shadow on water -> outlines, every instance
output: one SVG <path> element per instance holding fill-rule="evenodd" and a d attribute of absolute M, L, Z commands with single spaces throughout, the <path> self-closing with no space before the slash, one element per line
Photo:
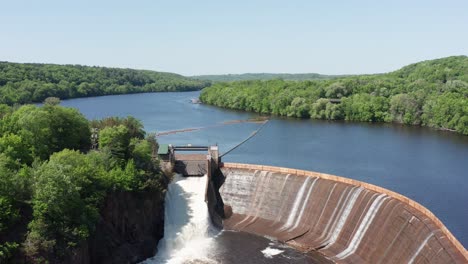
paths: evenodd
<path fill-rule="evenodd" d="M 282 264 L 293 263 L 299 263 L 328 264 L 333 263 L 320 255 L 320 254 L 312 252 L 308 254 L 297 251 L 290 247 L 277 241 L 243 232 L 224 231 L 216 238 L 216 242 L 222 245 L 213 257 L 216 263 L 231 264 L 236 264 L 241 263 L 245 264 L 268 263 Z"/>

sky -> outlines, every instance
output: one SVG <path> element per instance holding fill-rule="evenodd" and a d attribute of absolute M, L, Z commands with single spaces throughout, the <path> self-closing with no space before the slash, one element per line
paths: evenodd
<path fill-rule="evenodd" d="M 390 72 L 410 63 L 447 56 L 468 54 L 468 0 L 403 0 L 382 1 L 340 0 L 317 1 L 313 0 L 258 0 L 214 1 L 202 0 L 180 1 L 139 0 L 127 1 L 113 0 L 75 1 L 53 0 L 0 0 L 0 61 L 71 64 L 143 69 L 171 72 L 187 75 L 259 72 L 288 73 L 354 74 Z"/>

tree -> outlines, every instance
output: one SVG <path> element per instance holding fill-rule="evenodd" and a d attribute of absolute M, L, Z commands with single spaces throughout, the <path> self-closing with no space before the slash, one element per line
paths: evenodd
<path fill-rule="evenodd" d="M 129 155 L 129 151 L 130 137 L 129 130 L 123 125 L 119 125 L 114 127 L 106 127 L 99 132 L 99 149 L 108 148 L 112 154 L 112 156 L 116 158 L 121 164 Z"/>
<path fill-rule="evenodd" d="M 98 205 L 104 196 L 104 192 L 100 189 L 100 185 L 94 182 L 93 178 L 100 174 L 98 168 L 91 166 L 84 154 L 70 150 L 64 150 L 52 155 L 49 161 L 44 162 L 34 173 L 35 182 L 32 202 L 34 220 L 29 224 L 30 231 L 28 235 L 29 253 L 33 255 L 43 252 L 56 254 L 58 256 L 63 256 L 67 248 L 76 246 L 81 241 L 87 238 L 92 232 L 98 216 Z"/>
<path fill-rule="evenodd" d="M 44 100 L 44 104 L 47 105 L 53 106 L 61 104 L 60 103 L 60 99 L 57 97 L 48 97 Z"/>
<path fill-rule="evenodd" d="M 2 129 L 4 133 L 11 133 L 20 136 L 23 142 L 29 149 L 33 157 L 37 157 L 44 160 L 51 154 L 66 148 L 72 149 L 87 150 L 90 146 L 90 131 L 87 119 L 75 109 L 58 106 L 47 105 L 40 107 L 29 105 L 21 107 L 10 115 L 5 116 Z"/>
<path fill-rule="evenodd" d="M 0 153 L 3 153 L 7 157 L 18 164 L 32 164 L 33 158 L 29 150 L 28 146 L 21 136 L 14 134 L 9 133 L 3 135 L 0 139 Z"/>

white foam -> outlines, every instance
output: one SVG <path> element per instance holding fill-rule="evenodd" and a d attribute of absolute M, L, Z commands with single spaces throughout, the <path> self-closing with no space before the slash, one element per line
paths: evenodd
<path fill-rule="evenodd" d="M 330 232 L 329 231 L 331 227 L 331 226 L 336 222 L 332 220 L 334 219 L 338 209 L 339 208 L 344 196 L 345 196 L 346 192 L 342 192 L 338 201 L 337 205 L 335 206 L 331 216 L 329 217 L 328 218 L 327 224 L 323 230 L 319 238 L 321 241 L 329 236 Z M 321 214 L 317 223 L 321 223 L 320 222 L 322 218 L 323 214 L 328 207 L 328 203 L 331 196 L 336 186 L 336 184 L 335 184 L 330 192 L 324 207 L 323 208 Z M 346 196 L 345 201 L 349 198 L 350 192 L 348 192 Z"/>
<path fill-rule="evenodd" d="M 360 187 L 352 191 L 353 193 L 350 199 L 346 201 L 346 205 L 340 216 L 337 221 L 337 226 L 333 228 L 333 231 L 331 237 L 323 244 L 328 244 L 327 248 L 334 244 L 336 241 L 343 228 L 358 197 L 364 188 Z"/>
<path fill-rule="evenodd" d="M 373 202 L 367 212 L 360 224 L 349 245 L 346 249 L 337 255 L 335 256 L 340 259 L 344 259 L 354 253 L 357 249 L 363 237 L 368 229 L 374 218 L 384 201 L 388 199 L 385 194 L 380 194 Z"/>
<path fill-rule="evenodd" d="M 284 252 L 284 250 L 283 250 L 272 248 L 268 246 L 267 248 L 261 251 L 263 253 L 264 257 L 269 258 L 273 258 L 275 256 Z"/>
<path fill-rule="evenodd" d="M 166 197 L 164 237 L 158 244 L 158 252 L 156 256 L 143 262 L 147 264 L 154 263 L 164 263 L 177 264 L 186 262 L 188 260 L 210 261 L 207 254 L 212 251 L 215 244 L 213 241 L 216 231 L 211 225 L 207 206 L 204 199 L 207 177 L 191 177 L 185 178 L 180 175 L 176 175 L 173 181 L 168 187 Z"/>
<path fill-rule="evenodd" d="M 299 190 L 298 194 L 296 196 L 290 213 L 288 217 L 286 222 L 280 230 L 285 230 L 289 228 L 294 224 L 294 220 L 296 219 L 296 214 L 297 214 L 302 201 L 303 201 L 303 197 L 311 177 L 307 177 L 306 179 Z"/>
<path fill-rule="evenodd" d="M 314 188 L 316 182 L 318 178 L 315 178 L 310 187 L 307 195 L 304 201 L 303 202 L 301 210 L 298 216 L 294 225 L 291 229 L 296 229 L 299 225 L 303 216 L 303 214 L 307 205 L 309 201 L 310 196 Z"/>

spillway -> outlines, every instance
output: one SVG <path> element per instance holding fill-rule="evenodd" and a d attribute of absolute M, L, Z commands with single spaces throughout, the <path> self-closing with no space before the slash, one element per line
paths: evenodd
<path fill-rule="evenodd" d="M 309 251 L 318 252 L 332 262 L 341 263 L 468 263 L 468 252 L 441 222 L 429 210 L 408 198 L 377 186 L 341 177 L 313 172 L 266 166 L 229 163 L 224 163 L 221 168 L 224 183 L 219 190 L 224 203 L 225 211 L 232 212 L 223 223 L 225 229 L 248 232 L 253 234 L 275 238 L 305 252 Z"/>
<path fill-rule="evenodd" d="M 174 180 L 169 184 L 166 196 L 164 234 L 164 238 L 159 242 L 157 252 L 154 258 L 149 259 L 144 262 L 146 264 L 159 263 L 177 264 L 192 261 L 199 263 L 211 263 L 208 256 L 209 252 L 214 250 L 215 245 L 213 242 L 214 238 L 218 231 L 212 227 L 210 220 L 208 210 L 205 201 L 205 191 L 207 183 L 207 176 L 199 177 L 184 177 L 176 173 Z"/>

